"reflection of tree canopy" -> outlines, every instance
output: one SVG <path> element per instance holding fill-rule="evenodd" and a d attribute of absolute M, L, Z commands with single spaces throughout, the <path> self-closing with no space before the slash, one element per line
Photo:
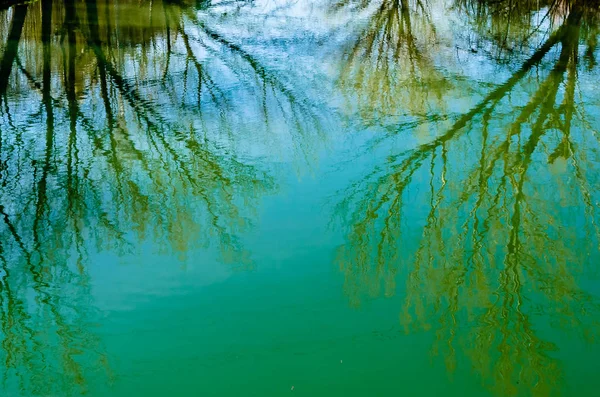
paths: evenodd
<path fill-rule="evenodd" d="M 598 252 L 599 235 L 597 203 L 599 196 L 596 166 L 599 150 L 597 119 L 590 121 L 578 92 L 581 53 L 594 55 L 594 48 L 580 49 L 580 43 L 595 43 L 590 23 L 597 16 L 597 8 L 585 2 L 573 1 L 564 6 L 561 21 L 548 31 L 546 39 L 508 80 L 494 89 L 469 111 L 448 125 L 434 124 L 440 132 L 434 140 L 390 158 L 387 163 L 350 187 L 346 199 L 339 207 L 351 224 L 346 243 L 340 250 L 338 260 L 346 281 L 345 289 L 354 304 L 359 304 L 364 296 L 378 296 L 382 287 L 388 296 L 395 293 L 397 272 L 407 273 L 406 301 L 400 318 L 407 330 L 434 329 L 438 338 L 434 352 L 443 352 L 450 371 L 456 366 L 455 350 L 460 347 L 471 360 L 473 367 L 499 395 L 546 395 L 556 393 L 561 374 L 559 362 L 551 356 L 555 345 L 543 336 L 544 322 L 592 340 L 598 335 L 600 308 L 597 301 L 578 285 L 581 272 Z M 411 224 L 425 224 L 419 236 L 411 234 Z M 426 211 L 419 217 L 420 206 L 415 203 L 426 203 Z M 425 192 L 421 190 L 424 180 L 430 181 Z"/>
<path fill-rule="evenodd" d="M 439 102 L 448 85 L 444 76 L 435 69 L 432 55 L 436 47 L 436 32 L 427 0 L 397 0 L 363 1 L 343 0 L 335 4 L 338 10 L 348 9 L 356 13 L 367 13 L 366 22 L 356 38 L 350 44 L 345 52 L 339 82 L 344 93 L 352 100 L 356 101 L 360 113 L 367 120 L 394 115 L 401 109 L 407 109 L 414 113 L 425 113 L 432 104 L 432 100 Z"/>
<path fill-rule="evenodd" d="M 496 59 L 510 59 L 514 54 L 516 50 L 525 51 L 531 46 L 536 44 L 537 34 L 553 29 L 562 23 L 563 18 L 572 6 L 573 1 L 565 0 L 527 0 L 510 2 L 504 1 L 474 0 L 455 0 L 454 9 L 465 16 L 478 34 L 479 47 L 486 49 L 486 42 L 493 44 L 492 54 Z M 586 12 L 586 16 L 582 21 L 582 36 L 588 36 L 586 30 L 592 29 L 590 37 L 596 37 L 598 26 L 596 22 L 597 14 Z M 594 1 L 587 1 L 587 8 L 592 10 Z"/>
<path fill-rule="evenodd" d="M 148 238 L 163 250 L 183 256 L 194 245 L 214 247 L 225 261 L 241 267 L 251 264 L 249 255 L 242 247 L 239 235 L 249 224 L 257 199 L 273 186 L 272 177 L 239 154 L 236 143 L 248 130 L 256 142 L 278 132 L 285 121 L 298 153 L 309 154 L 310 135 L 320 130 L 315 110 L 254 55 L 218 33 L 183 5 L 152 2 L 144 4 L 95 0 L 42 1 L 16 6 L 0 16 L 2 43 L 6 43 L 0 63 L 0 291 L 3 358 L 6 366 L 4 390 L 19 387 L 25 394 L 62 393 L 74 384 L 85 390 L 86 377 L 98 368 L 86 368 L 84 363 L 97 362 L 108 368 L 98 340 L 89 330 L 94 318 L 87 269 L 91 250 L 129 251 Z"/>

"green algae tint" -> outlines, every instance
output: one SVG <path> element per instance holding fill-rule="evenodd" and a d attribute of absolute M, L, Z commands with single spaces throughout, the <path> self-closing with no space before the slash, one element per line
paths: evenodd
<path fill-rule="evenodd" d="M 345 0 L 123 1 L 99 0 L 0 1 L 0 395 L 5 396 L 450 396 L 599 396 L 597 360 L 600 354 L 600 125 L 599 4 L 583 0 Z"/>

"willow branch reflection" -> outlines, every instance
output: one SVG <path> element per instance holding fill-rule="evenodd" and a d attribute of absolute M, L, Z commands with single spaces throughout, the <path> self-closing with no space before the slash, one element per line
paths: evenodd
<path fill-rule="evenodd" d="M 405 109 L 413 114 L 426 114 L 432 109 L 442 106 L 442 96 L 451 86 L 445 76 L 436 69 L 433 57 L 437 47 L 437 33 L 432 18 L 429 2 L 425 0 L 384 0 L 376 2 L 344 0 L 336 3 L 335 8 L 338 12 L 346 9 L 356 13 L 367 13 L 366 21 L 361 31 L 346 49 L 338 82 L 349 103 L 356 107 L 365 120 L 378 120 L 385 125 L 387 117 L 397 115 L 398 111 Z"/>
<path fill-rule="evenodd" d="M 359 305 L 366 296 L 395 295 L 398 272 L 407 275 L 406 296 L 400 318 L 407 331 L 434 330 L 437 338 L 433 353 L 443 355 L 449 372 L 457 366 L 457 350 L 465 353 L 488 387 L 501 395 L 550 395 L 559 391 L 562 369 L 552 352 L 558 347 L 542 335 L 548 324 L 592 341 L 598 337 L 600 305 L 592 295 L 579 285 L 579 275 L 585 271 L 591 256 L 597 257 L 599 239 L 597 202 L 600 193 L 595 178 L 599 148 L 598 133 L 585 120 L 585 106 L 577 98 L 578 75 L 582 72 L 580 43 L 595 43 L 597 31 L 590 27 L 598 15 L 596 4 L 575 1 L 564 4 L 561 22 L 550 28 L 545 40 L 509 78 L 447 127 L 441 122 L 431 124 L 441 131 L 435 139 L 397 155 L 349 188 L 338 209 L 349 225 L 346 243 L 339 249 L 338 262 L 345 277 L 345 289 L 353 305 Z M 423 225 L 422 231 L 415 230 L 415 224 Z"/>
<path fill-rule="evenodd" d="M 5 367 L 3 390 L 19 390 L 25 394 L 85 392 L 89 379 L 100 367 L 111 377 L 107 356 L 92 328 L 96 315 L 90 293 L 89 260 L 99 249 L 132 254 L 148 239 L 162 253 L 175 254 L 183 260 L 192 248 L 203 247 L 217 251 L 222 261 L 239 270 L 253 267 L 252 258 L 241 242 L 241 234 L 250 228 L 260 197 L 276 188 L 270 170 L 256 166 L 237 144 L 251 133 L 255 145 L 274 138 L 285 124 L 299 156 L 307 162 L 313 154 L 310 144 L 322 139 L 321 118 L 315 107 L 258 57 L 219 33 L 206 21 L 199 19 L 188 3 L 155 2 L 120 2 L 117 8 L 110 0 L 66 1 L 42 0 L 28 5 L 16 6 L 0 16 L 1 23 L 11 27 L 0 40 L 6 44 L 0 64 L 0 256 L 2 351 Z"/>

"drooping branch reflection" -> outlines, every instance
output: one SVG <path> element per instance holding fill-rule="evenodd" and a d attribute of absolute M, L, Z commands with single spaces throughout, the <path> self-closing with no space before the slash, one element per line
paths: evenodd
<path fill-rule="evenodd" d="M 437 337 L 433 352 L 443 356 L 449 372 L 455 370 L 459 354 L 469 356 L 472 366 L 489 388 L 499 395 L 550 395 L 559 392 L 562 370 L 552 351 L 560 348 L 559 341 L 545 339 L 544 328 L 555 327 L 593 342 L 598 337 L 600 308 L 598 300 L 580 285 L 580 277 L 598 257 L 599 234 L 597 201 L 600 197 L 597 180 L 599 147 L 598 133 L 587 120 L 587 111 L 578 78 L 589 69 L 580 59 L 595 53 L 597 4 L 572 0 L 550 8 L 554 24 L 548 27 L 544 40 L 504 83 L 500 84 L 454 122 L 430 122 L 439 131 L 434 139 L 395 156 L 349 187 L 337 210 L 349 227 L 346 242 L 340 249 L 337 260 L 346 280 L 345 289 L 353 305 L 358 305 L 367 297 L 396 294 L 399 273 L 407 279 L 400 319 L 407 332 L 432 329 Z M 375 62 L 364 67 L 379 68 Z M 490 2 L 496 8 L 503 2 Z M 532 15 L 530 8 L 522 18 Z"/>
<path fill-rule="evenodd" d="M 433 108 L 441 107 L 443 95 L 450 87 L 448 79 L 435 68 L 434 56 L 438 43 L 436 28 L 433 21 L 429 2 L 425 0 L 384 0 L 376 3 L 367 1 L 359 2 L 346 0 L 336 3 L 334 9 L 338 12 L 351 10 L 355 13 L 366 13 L 365 22 L 356 37 L 349 44 L 344 54 L 339 80 L 340 87 L 351 105 L 363 118 L 367 124 L 378 122 L 383 125 L 389 122 L 388 117 L 397 115 L 399 111 L 405 110 L 413 114 L 425 115 Z"/>
<path fill-rule="evenodd" d="M 248 138 L 258 147 L 263 139 L 271 139 L 283 131 L 290 134 L 299 157 L 309 161 L 311 143 L 321 139 L 321 118 L 316 109 L 254 55 L 219 33 L 206 21 L 200 20 L 189 5 L 164 2 L 113 2 L 108 0 L 68 1 L 41 0 L 33 4 L 17 6 L 0 15 L 1 24 L 11 27 L 0 39 L 5 44 L 0 65 L 0 255 L 2 350 L 5 390 L 20 389 L 24 395 L 84 392 L 89 378 L 101 372 L 110 377 L 110 365 L 98 337 L 91 331 L 98 313 L 94 310 L 89 273 L 90 258 L 100 250 L 133 254 L 148 240 L 160 252 L 185 258 L 192 248 L 202 247 L 216 251 L 222 261 L 239 270 L 254 266 L 240 236 L 250 227 L 261 197 L 276 188 L 270 169 L 257 166 L 238 144 Z"/>

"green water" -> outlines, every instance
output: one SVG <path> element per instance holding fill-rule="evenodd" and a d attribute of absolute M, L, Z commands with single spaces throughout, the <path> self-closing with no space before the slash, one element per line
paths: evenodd
<path fill-rule="evenodd" d="M 0 2 L 0 396 L 206 396 L 600 396 L 600 272 L 600 65 L 600 6 L 589 0 L 420 0 L 199 0 L 38 0 L 29 3 Z"/>

